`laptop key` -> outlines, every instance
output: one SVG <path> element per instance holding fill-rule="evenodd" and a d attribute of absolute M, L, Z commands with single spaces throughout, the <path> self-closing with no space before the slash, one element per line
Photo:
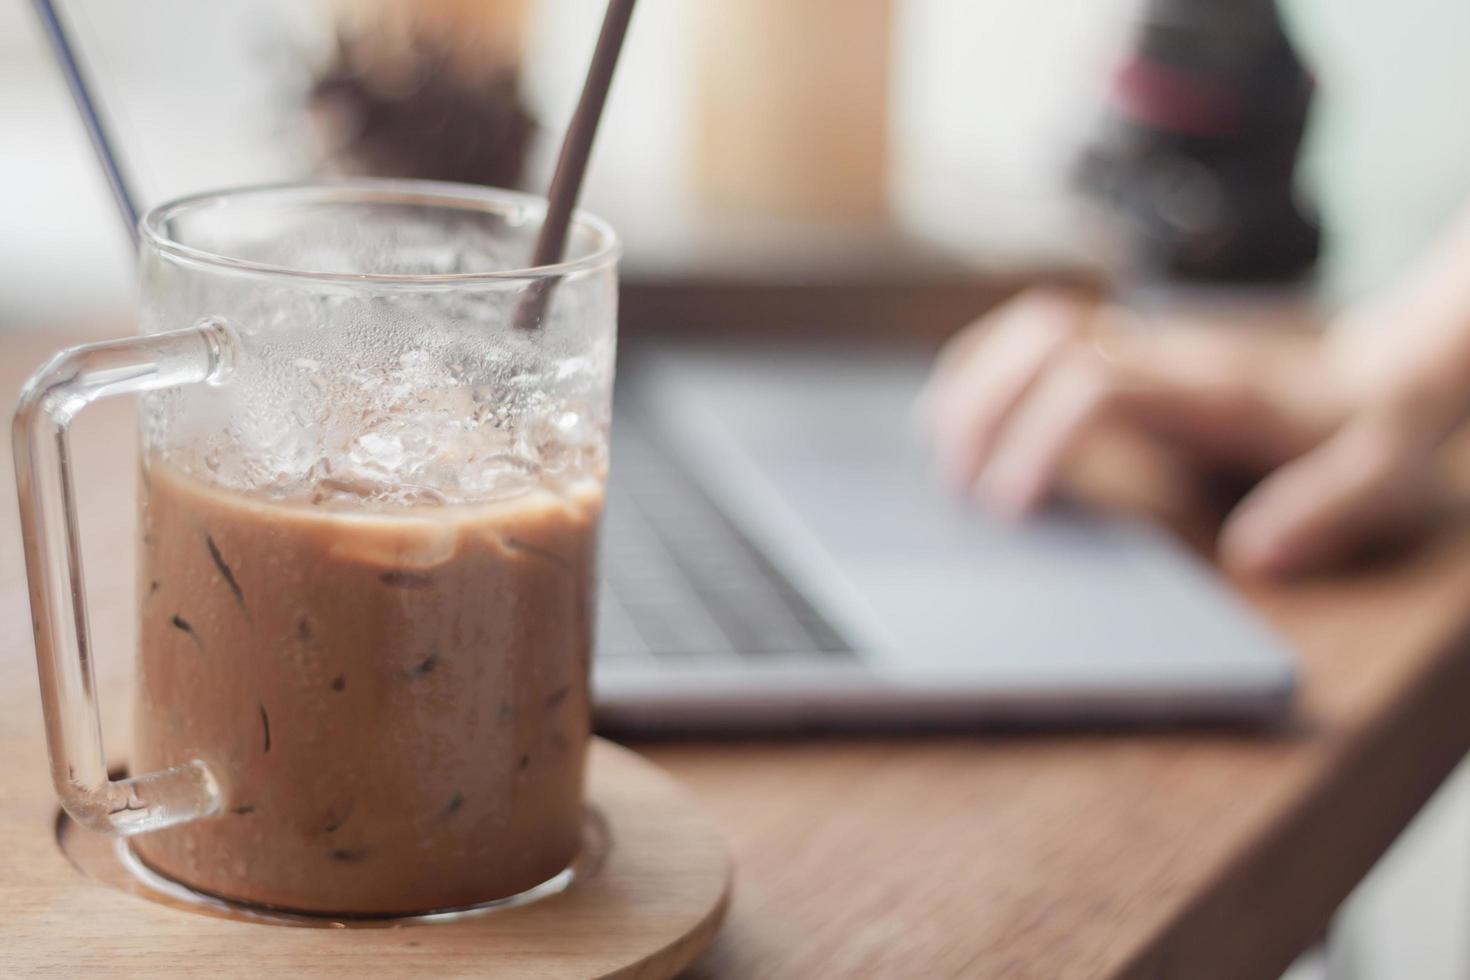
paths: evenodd
<path fill-rule="evenodd" d="M 604 595 L 612 600 L 624 621 L 600 626 L 599 645 L 618 650 L 630 646 L 624 631 L 630 631 L 652 656 L 715 658 L 785 654 L 852 654 L 852 649 L 803 595 L 772 565 L 676 462 L 643 431 L 630 426 L 625 418 L 614 430 L 614 458 L 603 528 Z"/>

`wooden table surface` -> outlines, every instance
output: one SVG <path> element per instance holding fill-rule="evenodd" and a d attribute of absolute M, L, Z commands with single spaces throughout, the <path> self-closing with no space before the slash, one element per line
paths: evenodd
<path fill-rule="evenodd" d="M 723 822 L 737 861 L 734 905 L 715 947 L 692 969 L 695 977 L 963 976 L 985 978 L 1273 978 L 1323 929 L 1334 909 L 1470 745 L 1470 527 L 1448 527 L 1423 549 L 1390 565 L 1291 587 L 1248 590 L 1250 598 L 1300 650 L 1305 682 L 1296 716 L 1283 732 L 1032 733 L 651 743 L 634 746 L 683 780 Z M 77 429 L 83 532 L 101 674 L 112 691 L 131 668 L 133 449 L 131 411 L 119 403 L 85 414 Z M 0 480 L 0 755 L 20 762 L 0 770 L 0 800 L 34 796 L 47 782 L 9 455 Z M 22 377 L 67 336 L 18 334 L 0 337 L 0 400 L 9 408 Z M 0 878 L 19 851 L 54 846 L 48 813 L 36 811 L 23 839 L 0 846 Z M 128 703 L 114 694 L 104 707 L 105 732 L 115 753 L 125 745 Z M 0 914 L 0 950 L 16 939 L 9 914 Z M 88 962 L 107 966 L 107 950 L 94 948 Z"/>

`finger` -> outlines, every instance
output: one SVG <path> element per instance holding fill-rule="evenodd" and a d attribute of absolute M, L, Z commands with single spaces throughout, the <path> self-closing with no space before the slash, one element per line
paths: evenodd
<path fill-rule="evenodd" d="M 1320 375 L 1300 354 L 1287 361 L 1280 338 L 1267 342 L 1242 330 L 1231 332 L 1180 327 L 1160 333 L 1117 331 L 1098 334 L 1110 364 L 1133 395 L 1131 420 L 1205 460 L 1249 466 L 1276 466 L 1319 442 L 1339 413 L 1323 395 Z"/>
<path fill-rule="evenodd" d="M 1112 371 L 1089 349 L 1079 345 L 1058 359 L 1013 411 L 995 438 L 995 450 L 974 482 L 973 494 L 1009 516 L 1018 516 L 1035 508 L 1052 492 L 1069 452 L 1095 422 L 1116 409 L 1123 393 Z"/>
<path fill-rule="evenodd" d="M 1344 558 L 1389 529 L 1403 525 L 1428 496 L 1428 464 L 1394 426 L 1372 416 L 1350 424 L 1316 450 L 1274 472 L 1249 494 L 1227 521 L 1220 540 L 1221 559 L 1228 565 L 1246 573 L 1285 576 L 1318 569 Z"/>
<path fill-rule="evenodd" d="M 991 341 L 980 348 L 969 370 L 956 376 L 956 381 L 935 397 L 933 428 L 936 457 L 948 483 L 961 493 L 969 488 L 989 457 L 997 435 L 1007 417 L 1046 368 L 1050 359 L 1071 341 L 1071 332 L 1065 324 L 1040 321 L 1014 324 L 1010 329 L 997 331 Z"/>
<path fill-rule="evenodd" d="M 1201 390 L 1196 380 L 1167 358 L 1129 356 L 1129 345 L 1076 341 L 1054 358 L 1045 376 L 1037 381 L 997 434 L 994 452 L 973 487 L 974 493 L 1009 514 L 1019 515 L 1038 507 L 1055 489 L 1076 446 L 1098 422 L 1112 417 L 1158 432 L 1169 432 L 1183 443 L 1207 441 L 1212 434 L 1235 424 L 1231 401 L 1219 399 L 1213 390 Z"/>
<path fill-rule="evenodd" d="M 941 349 L 931 370 L 930 385 L 934 385 L 953 374 L 971 361 L 971 356 L 986 337 L 996 332 L 996 328 L 1013 322 L 1074 316 L 1085 308 L 1090 311 L 1095 301 L 1068 291 L 1051 287 L 1035 287 L 1009 299 L 952 337 Z"/>
<path fill-rule="evenodd" d="M 947 342 L 941 350 L 917 401 L 925 409 L 924 422 L 931 428 L 945 417 L 941 410 L 959 393 L 972 387 L 970 380 L 974 373 L 998 358 L 1005 359 L 1007 348 L 1024 345 L 1024 338 L 1031 333 L 1046 335 L 1055 332 L 1074 334 L 1094 315 L 1095 303 L 1078 296 L 1052 289 L 1035 289 L 1007 302 L 973 323 Z"/>
<path fill-rule="evenodd" d="M 937 461 L 948 482 L 961 492 L 967 491 L 989 456 L 998 430 L 1055 354 L 1066 347 L 1084 328 L 1086 313 L 1078 305 L 1032 304 L 1016 309 L 983 340 L 971 349 L 967 362 L 956 366 L 935 390 L 930 403 L 930 424 Z"/>
<path fill-rule="evenodd" d="M 993 327 L 1006 310 L 1003 306 L 974 320 L 947 340 L 940 349 L 934 361 L 924 390 L 929 391 L 960 369 L 961 365 L 966 364 L 977 347 L 985 341 L 986 337 L 994 332 Z"/>

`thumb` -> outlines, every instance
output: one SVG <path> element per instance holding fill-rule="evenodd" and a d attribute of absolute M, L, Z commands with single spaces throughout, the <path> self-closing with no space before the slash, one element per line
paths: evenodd
<path fill-rule="evenodd" d="M 1227 519 L 1220 538 L 1221 559 L 1227 566 L 1249 573 L 1282 576 L 1304 573 L 1346 558 L 1369 541 L 1426 513 L 1425 503 L 1430 494 L 1429 454 L 1418 440 L 1404 438 L 1402 431 L 1386 417 L 1372 414 L 1351 421 L 1323 444 L 1264 478 Z"/>

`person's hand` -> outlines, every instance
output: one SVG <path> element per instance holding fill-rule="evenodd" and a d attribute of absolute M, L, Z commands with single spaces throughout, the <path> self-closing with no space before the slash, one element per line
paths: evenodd
<path fill-rule="evenodd" d="M 954 489 L 1006 514 L 1023 515 L 1057 492 L 1072 451 L 1102 422 L 1138 427 L 1186 452 L 1204 468 L 1262 473 L 1262 479 L 1228 517 L 1220 541 L 1222 559 L 1242 571 L 1285 575 L 1319 568 L 1425 517 L 1435 492 L 1434 453 L 1460 416 L 1406 370 L 1382 370 L 1385 332 L 1359 331 L 1333 341 L 1305 331 L 1258 330 L 1247 325 L 1138 324 L 1117 308 L 1063 293 L 1033 290 L 967 328 L 946 346 L 919 405 L 942 475 Z"/>

